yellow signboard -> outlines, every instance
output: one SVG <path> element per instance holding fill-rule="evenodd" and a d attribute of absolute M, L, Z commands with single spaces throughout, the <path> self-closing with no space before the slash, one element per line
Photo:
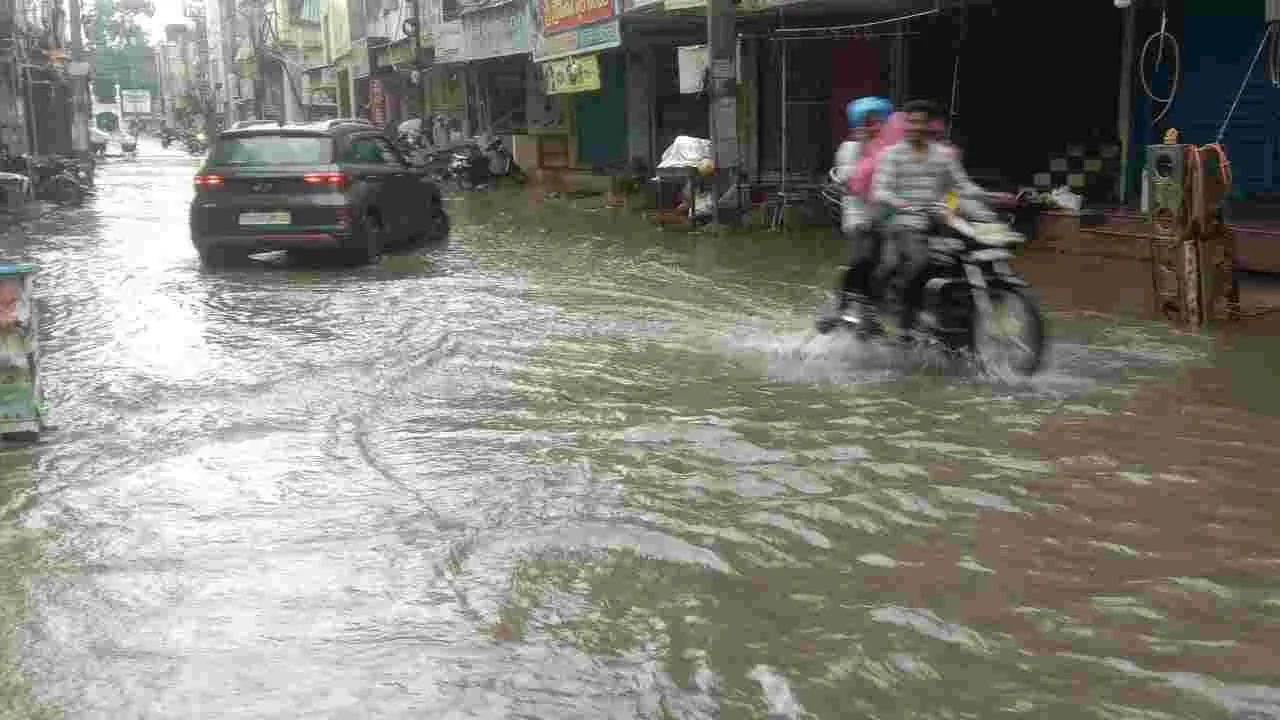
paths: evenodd
<path fill-rule="evenodd" d="M 594 54 L 575 56 L 544 62 L 541 66 L 543 79 L 544 93 L 548 95 L 577 93 L 597 91 L 601 89 L 601 83 L 598 56 Z"/>

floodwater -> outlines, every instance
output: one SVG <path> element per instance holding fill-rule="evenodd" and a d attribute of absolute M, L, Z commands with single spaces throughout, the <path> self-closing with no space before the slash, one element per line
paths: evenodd
<path fill-rule="evenodd" d="M 144 143 L 142 160 L 106 164 L 96 200 L 8 231 L 4 256 L 37 263 L 51 432 L 43 444 L 0 454 L 0 717 L 135 718 L 1140 718 L 1280 718 L 1280 490 L 1274 342 L 1174 334 L 1157 325 L 1054 312 L 1051 368 L 1032 382 L 978 377 L 838 338 L 811 338 L 809 326 L 839 249 L 815 236 L 667 234 L 588 203 L 527 204 L 520 195 L 479 195 L 451 202 L 456 228 L 451 244 L 387 257 L 378 268 L 318 269 L 275 258 L 212 274 L 199 269 L 185 226 L 194 160 Z"/>

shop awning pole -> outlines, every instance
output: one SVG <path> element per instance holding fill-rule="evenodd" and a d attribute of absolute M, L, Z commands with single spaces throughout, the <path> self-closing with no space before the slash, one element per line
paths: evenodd
<path fill-rule="evenodd" d="M 1122 54 L 1117 123 L 1118 136 L 1121 154 L 1121 170 L 1118 191 L 1118 197 L 1121 204 L 1127 203 L 1129 181 L 1132 134 L 1133 82 L 1136 40 L 1136 9 L 1132 5 L 1120 11 L 1124 14 L 1124 27 L 1122 45 Z"/>
<path fill-rule="evenodd" d="M 957 52 L 954 64 L 953 73 L 953 80 L 948 114 L 949 114 L 947 125 L 945 131 L 945 136 L 948 141 L 952 138 L 954 123 L 957 113 L 959 74 L 961 59 L 961 54 Z"/>
<path fill-rule="evenodd" d="M 779 208 L 775 228 L 781 229 L 785 221 L 785 212 L 788 206 L 787 185 L 788 153 L 789 146 L 788 139 L 788 83 L 789 61 L 789 43 L 780 43 L 782 53 L 781 66 L 781 168 Z"/>

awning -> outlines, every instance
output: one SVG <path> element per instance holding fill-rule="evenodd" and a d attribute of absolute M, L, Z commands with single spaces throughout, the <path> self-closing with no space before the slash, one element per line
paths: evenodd
<path fill-rule="evenodd" d="M 459 0 L 460 9 L 459 14 L 464 15 L 472 13 L 500 7 L 510 4 L 516 0 Z"/>

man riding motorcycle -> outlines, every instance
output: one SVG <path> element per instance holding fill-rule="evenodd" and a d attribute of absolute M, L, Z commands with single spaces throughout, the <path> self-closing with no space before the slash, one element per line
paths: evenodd
<path fill-rule="evenodd" d="M 833 179 L 845 188 L 841 200 L 841 229 L 849 244 L 849 259 L 837 292 L 838 304 L 833 315 L 818 320 L 817 329 L 824 334 L 834 329 L 845 312 L 852 306 L 856 307 L 858 320 L 868 329 L 875 325 L 874 308 L 879 298 L 878 285 L 873 282 L 881 256 L 881 235 L 873 230 L 871 214 L 865 193 L 856 193 L 848 186 L 866 147 L 874 143 L 884 124 L 893 111 L 892 102 L 881 97 L 863 97 L 850 102 L 846 109 L 850 137 L 838 147 L 832 172 Z"/>
<path fill-rule="evenodd" d="M 895 271 L 902 274 L 902 310 L 899 329 L 908 340 L 922 303 L 929 256 L 928 232 L 931 214 L 942 208 L 949 194 L 954 193 L 961 199 L 983 200 L 987 194 L 967 176 L 954 149 L 939 140 L 929 127 L 941 117 L 938 107 L 930 101 L 918 100 L 904 105 L 903 112 L 907 120 L 905 138 L 887 149 L 877 160 L 873 177 L 871 197 L 875 203 L 894 212 L 888 222 L 888 239 L 879 282 L 885 282 Z M 988 221 L 995 218 L 982 202 L 966 203 L 976 220 Z"/>

